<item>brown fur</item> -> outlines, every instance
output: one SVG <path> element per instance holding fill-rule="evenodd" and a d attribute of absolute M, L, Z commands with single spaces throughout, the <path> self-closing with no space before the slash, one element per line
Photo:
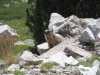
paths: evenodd
<path fill-rule="evenodd" d="M 60 34 L 54 34 L 49 31 L 50 30 L 45 30 L 44 35 L 50 49 L 51 48 L 55 46 L 65 40 L 64 39 Z"/>

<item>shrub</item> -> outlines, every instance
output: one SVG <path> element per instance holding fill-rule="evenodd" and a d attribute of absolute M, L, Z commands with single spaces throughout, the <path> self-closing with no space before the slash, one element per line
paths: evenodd
<path fill-rule="evenodd" d="M 47 63 L 43 63 L 40 67 L 40 70 L 43 71 L 49 70 L 49 69 L 53 68 L 54 64 L 49 62 L 45 62 Z"/>

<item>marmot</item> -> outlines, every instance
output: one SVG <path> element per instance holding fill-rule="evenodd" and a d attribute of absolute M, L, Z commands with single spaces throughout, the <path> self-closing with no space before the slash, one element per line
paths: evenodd
<path fill-rule="evenodd" d="M 44 31 L 44 35 L 49 47 L 49 49 L 62 42 L 63 40 L 64 42 L 64 38 L 59 34 L 53 34 L 53 32 L 52 32 L 47 29 L 47 30 Z"/>

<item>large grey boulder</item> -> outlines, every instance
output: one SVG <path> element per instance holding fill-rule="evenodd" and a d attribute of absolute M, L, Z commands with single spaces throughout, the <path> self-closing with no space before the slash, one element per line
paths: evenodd
<path fill-rule="evenodd" d="M 48 25 L 49 30 L 50 30 L 54 33 L 58 33 L 62 35 L 64 37 L 72 36 L 73 37 L 76 39 L 78 39 L 80 35 L 80 40 L 82 42 L 96 43 L 94 42 L 97 41 L 100 39 L 100 19 L 86 18 L 78 18 L 77 16 L 73 15 L 72 15 L 67 18 L 62 17 L 62 16 L 57 13 L 52 13 L 50 17 L 49 23 L 49 27 Z"/>
<path fill-rule="evenodd" d="M 54 32 L 52 33 L 58 33 L 65 37 L 68 35 L 73 36 L 80 35 L 81 31 L 82 31 L 81 20 L 77 17 L 73 15 L 67 18 L 65 18 L 60 15 L 56 13 L 52 13 L 50 19 L 48 28 L 50 28 L 48 29 Z"/>
<path fill-rule="evenodd" d="M 88 27 L 84 29 L 79 39 L 81 42 L 87 42 L 94 43 L 95 42 L 95 38 L 91 30 L 90 30 Z"/>
<path fill-rule="evenodd" d="M 82 20 L 86 22 L 83 23 L 85 23 L 83 32 L 82 33 L 80 37 L 80 41 L 85 42 L 94 43 L 100 39 L 100 19 L 86 18 L 88 19 L 84 19 Z"/>
<path fill-rule="evenodd" d="M 100 39 L 100 27 L 97 26 L 99 25 L 87 25 L 83 31 L 79 39 L 80 41 L 85 42 L 94 43 Z"/>

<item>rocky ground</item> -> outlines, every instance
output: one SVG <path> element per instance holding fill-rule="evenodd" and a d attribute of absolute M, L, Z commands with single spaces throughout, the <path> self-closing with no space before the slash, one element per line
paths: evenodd
<path fill-rule="evenodd" d="M 97 53 L 99 55 L 100 48 L 99 47 L 100 41 L 99 43 L 100 35 L 100 26 L 99 19 L 85 19 L 79 18 L 73 15 L 67 18 L 65 18 L 60 15 L 56 13 L 52 13 L 54 14 L 51 14 L 50 21 L 48 28 L 51 32 L 52 30 L 52 34 L 58 34 L 62 36 L 65 40 L 58 44 L 52 48 L 50 49 L 47 42 L 39 45 L 37 45 L 38 52 L 41 54 L 39 56 L 28 51 L 24 51 L 20 52 L 19 57 L 17 60 L 17 62 L 11 65 L 5 70 L 4 71 L 5 64 L 3 63 L 0 64 L 0 69 L 1 75 L 25 75 L 23 74 L 28 75 L 100 75 L 100 64 L 99 60 L 94 60 L 92 65 L 90 66 L 92 67 L 81 65 L 80 62 L 88 62 L 90 58 L 91 58 L 93 54 Z M 54 41 L 55 43 L 55 40 Z"/>

